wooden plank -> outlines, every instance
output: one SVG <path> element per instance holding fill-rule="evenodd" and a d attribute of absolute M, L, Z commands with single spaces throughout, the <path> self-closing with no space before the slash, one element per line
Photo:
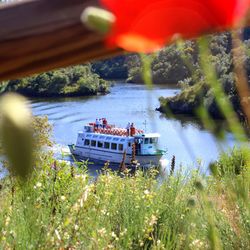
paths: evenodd
<path fill-rule="evenodd" d="M 98 6 L 97 0 L 24 0 L 26 1 L 16 2 L 9 4 L 0 4 L 0 11 L 0 80 L 13 79 L 57 68 L 81 63 L 114 55 L 121 53 L 120 49 L 106 48 L 104 42 L 104 38 L 100 35 L 90 31 L 81 23 L 80 16 L 83 10 L 88 6 Z"/>

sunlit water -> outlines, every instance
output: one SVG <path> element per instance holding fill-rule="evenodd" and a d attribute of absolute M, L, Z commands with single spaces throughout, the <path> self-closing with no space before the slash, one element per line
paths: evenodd
<path fill-rule="evenodd" d="M 226 133 L 225 139 L 221 142 L 210 132 L 205 130 L 193 120 L 175 119 L 166 118 L 165 116 L 155 110 L 159 105 L 158 97 L 163 96 L 173 96 L 180 90 L 167 86 L 155 86 L 153 90 L 148 90 L 144 85 L 117 83 L 111 89 L 111 93 L 107 95 L 103 96 L 63 99 L 32 99 L 31 104 L 34 115 L 42 116 L 47 115 L 54 129 L 54 139 L 57 144 L 54 149 L 58 158 L 70 159 L 63 155 L 69 153 L 67 145 L 76 142 L 77 132 L 83 128 L 85 123 L 92 122 L 97 118 L 107 117 L 108 122 L 125 128 L 128 122 L 134 122 L 138 128 L 144 129 L 147 132 L 157 132 L 161 134 L 159 145 L 161 149 L 167 150 L 166 159 L 171 160 L 172 156 L 175 155 L 177 165 L 181 165 L 186 168 L 198 168 L 197 160 L 201 160 L 201 167 L 205 173 L 209 162 L 216 159 L 219 153 L 221 148 L 233 147 L 235 143 L 233 137 L 230 133 Z"/>

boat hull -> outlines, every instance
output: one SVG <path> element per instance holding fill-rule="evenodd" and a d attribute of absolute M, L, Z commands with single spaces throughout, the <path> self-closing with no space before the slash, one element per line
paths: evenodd
<path fill-rule="evenodd" d="M 69 145 L 70 150 L 72 155 L 73 155 L 78 159 L 82 160 L 86 160 L 88 159 L 94 161 L 102 162 L 106 162 L 108 161 L 111 163 L 115 164 L 119 164 L 123 161 L 124 155 L 123 153 L 114 153 L 112 152 L 86 148 L 82 147 L 78 147 L 74 145 Z M 143 166 L 158 166 L 161 158 L 163 154 L 159 153 L 160 154 L 148 155 L 136 155 L 135 161 L 136 160 Z M 125 164 L 130 164 L 132 159 L 132 155 L 126 155 L 125 158 Z"/>

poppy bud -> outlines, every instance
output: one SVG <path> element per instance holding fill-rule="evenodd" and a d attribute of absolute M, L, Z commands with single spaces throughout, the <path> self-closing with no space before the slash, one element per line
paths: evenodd
<path fill-rule="evenodd" d="M 31 112 L 27 105 L 27 100 L 23 97 L 19 95 L 15 94 L 6 94 L 1 98 L 0 105 L 0 110 L 1 118 L 0 127 L 3 150 L 8 159 L 9 165 L 8 170 L 9 168 L 10 173 L 25 178 L 31 170 L 32 164 L 32 157 L 33 141 L 31 127 L 32 119 Z"/>
<path fill-rule="evenodd" d="M 204 182 L 202 179 L 197 179 L 194 181 L 194 185 L 197 190 L 202 191 L 204 190 L 205 183 Z"/>
<path fill-rule="evenodd" d="M 193 196 L 189 198 L 187 202 L 187 205 L 190 207 L 195 207 L 196 205 L 196 197 Z"/>
<path fill-rule="evenodd" d="M 115 21 L 115 16 L 110 12 L 106 11 L 106 10 L 94 7 L 87 7 L 83 12 L 81 16 L 81 20 L 88 28 L 92 30 L 97 31 L 102 34 L 107 34 L 111 29 L 112 25 Z"/>

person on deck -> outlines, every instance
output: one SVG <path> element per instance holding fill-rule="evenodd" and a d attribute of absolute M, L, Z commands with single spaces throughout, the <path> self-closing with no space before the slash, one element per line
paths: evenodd
<path fill-rule="evenodd" d="M 100 122 L 98 118 L 96 118 L 96 122 L 95 123 L 96 129 L 99 129 L 100 125 Z"/>
<path fill-rule="evenodd" d="M 107 128 L 107 122 L 106 118 L 103 118 L 102 120 L 103 128 Z"/>
<path fill-rule="evenodd" d="M 130 127 L 130 136 L 134 136 L 136 131 L 135 126 L 134 128 L 134 123 L 132 123 Z"/>

